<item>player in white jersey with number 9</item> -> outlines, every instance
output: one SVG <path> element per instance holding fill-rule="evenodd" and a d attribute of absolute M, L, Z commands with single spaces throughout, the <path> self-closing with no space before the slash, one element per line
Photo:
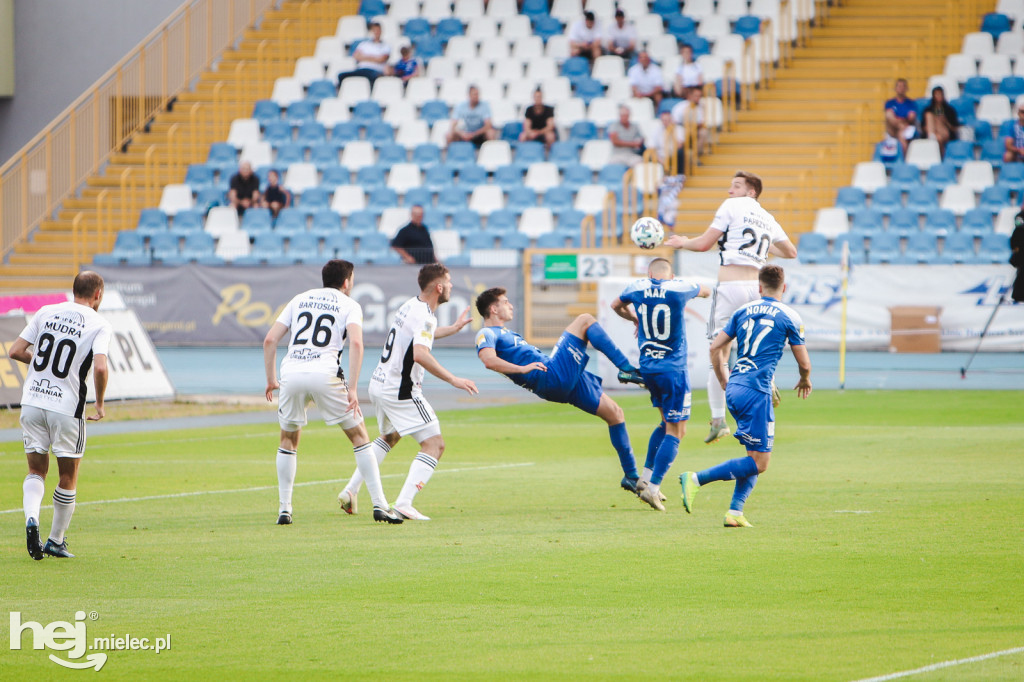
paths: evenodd
<path fill-rule="evenodd" d="M 690 238 L 674 235 L 665 240 L 664 244 L 671 247 L 700 252 L 709 251 L 717 242 L 720 252 L 720 264 L 717 284 L 713 293 L 708 325 L 708 340 L 714 340 L 736 310 L 759 298 L 758 275 L 770 254 L 787 258 L 796 258 L 797 250 L 775 218 L 759 204 L 758 199 L 762 191 L 762 181 L 756 174 L 738 170 L 730 184 L 727 199 L 720 205 L 711 224 L 701 236 Z M 710 432 L 704 443 L 711 443 L 731 433 L 725 421 L 726 407 L 725 393 L 717 380 L 715 372 L 710 371 L 707 384 L 708 397 L 712 420 Z M 723 356 L 728 362 L 729 350 L 727 346 Z M 778 401 L 777 391 L 773 390 L 773 401 Z"/>
<path fill-rule="evenodd" d="M 307 423 L 306 406 L 312 400 L 320 410 L 327 425 L 339 424 L 354 447 L 357 466 L 366 480 L 374 505 L 374 521 L 396 523 L 403 522 L 389 507 L 383 493 L 377 461 L 367 434 L 358 400 L 357 387 L 363 355 L 362 327 L 363 317 L 360 305 L 349 296 L 354 282 L 354 265 L 348 261 L 333 259 L 322 268 L 322 287 L 298 294 L 286 306 L 266 336 L 263 347 L 267 382 L 266 399 L 271 402 L 273 391 L 280 388 L 278 413 L 281 430 L 277 461 L 280 502 L 278 525 L 292 524 L 292 495 L 297 465 L 297 448 L 302 427 Z M 281 379 L 279 384 L 275 372 L 276 350 L 279 341 L 291 332 L 287 353 L 281 364 Z M 341 369 L 340 361 L 346 337 L 349 343 L 349 366 L 348 383 Z"/>
<path fill-rule="evenodd" d="M 74 301 L 44 306 L 35 315 L 10 348 L 9 357 L 29 365 L 23 391 L 21 418 L 29 472 L 23 484 L 23 504 L 26 520 L 27 553 L 35 560 L 41 560 L 44 554 L 60 558 L 71 558 L 65 536 L 75 508 L 78 469 L 86 443 L 85 421 L 97 421 L 105 417 L 104 398 L 108 375 L 107 353 L 112 332 L 110 324 L 97 313 L 104 291 L 103 278 L 95 272 L 84 271 L 75 278 L 73 285 Z M 53 516 L 52 529 L 44 546 L 39 543 L 38 521 L 51 449 L 58 462 L 59 482 L 53 493 Z M 87 392 L 86 377 L 94 366 L 95 413 L 83 420 Z"/>

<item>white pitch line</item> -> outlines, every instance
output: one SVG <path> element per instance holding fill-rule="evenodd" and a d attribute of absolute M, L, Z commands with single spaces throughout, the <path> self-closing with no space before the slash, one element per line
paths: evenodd
<path fill-rule="evenodd" d="M 1024 653 L 1024 646 L 1015 648 L 991 653 L 968 658 L 952 660 L 938 663 L 911 670 L 893 673 L 885 675 L 857 680 L 854 682 L 883 682 L 956 666 L 988 660 L 1008 655 L 1020 653 Z"/>
<path fill-rule="evenodd" d="M 269 485 L 239 489 L 233 489 L 206 491 L 196 491 L 129 498 L 122 498 L 110 500 L 99 500 L 78 502 L 76 506 L 107 504 L 129 503 L 154 500 L 179 498 L 208 495 L 243 493 L 278 489 L 277 485 Z M 491 465 L 475 467 L 466 467 L 434 471 L 435 475 L 439 473 L 458 473 L 474 471 L 514 468 L 532 466 L 533 462 L 496 465 Z M 347 482 L 349 479 L 342 478 L 296 483 L 294 487 L 300 487 Z M 23 509 L 0 510 L 0 515 L 4 514 L 21 513 Z M 382 479 L 389 478 L 403 477 L 407 474 L 387 474 L 381 476 Z M 46 505 L 40 509 L 51 509 L 53 505 Z"/>

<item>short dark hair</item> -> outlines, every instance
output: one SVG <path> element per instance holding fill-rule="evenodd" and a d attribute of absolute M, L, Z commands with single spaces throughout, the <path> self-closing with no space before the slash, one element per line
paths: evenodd
<path fill-rule="evenodd" d="M 418 283 L 421 291 L 423 291 L 434 282 L 439 279 L 444 277 L 445 274 L 449 272 L 447 267 L 440 263 L 432 263 L 423 266 L 420 270 L 418 276 Z"/>
<path fill-rule="evenodd" d="M 755 174 L 745 171 L 740 170 L 735 173 L 734 177 L 743 179 L 747 185 L 755 190 L 755 198 L 759 197 L 762 191 L 763 187 L 760 177 Z"/>
<path fill-rule="evenodd" d="M 340 289 L 348 279 L 352 276 L 354 269 L 353 263 L 340 259 L 331 259 L 322 267 L 322 283 L 324 288 L 335 288 Z"/>
<path fill-rule="evenodd" d="M 506 289 L 501 287 L 494 287 L 483 292 L 477 297 L 475 305 L 477 310 L 482 317 L 487 318 L 489 315 L 489 310 L 492 305 L 498 302 L 501 296 L 506 295 Z"/>
<path fill-rule="evenodd" d="M 783 268 L 777 265 L 771 264 L 763 267 L 760 271 L 758 278 L 760 284 L 766 289 L 776 291 L 780 289 L 784 283 L 785 279 L 785 274 Z"/>
<path fill-rule="evenodd" d="M 584 19 L 587 21 L 595 21 L 595 13 L 589 10 L 584 12 Z"/>
<path fill-rule="evenodd" d="M 625 13 L 624 12 L 621 8 L 617 8 L 614 14 L 615 17 L 625 17 Z"/>
<path fill-rule="evenodd" d="M 104 281 L 101 275 L 92 271 L 81 271 L 75 278 L 73 282 L 73 294 L 75 298 L 90 299 L 100 290 L 104 289 Z"/>

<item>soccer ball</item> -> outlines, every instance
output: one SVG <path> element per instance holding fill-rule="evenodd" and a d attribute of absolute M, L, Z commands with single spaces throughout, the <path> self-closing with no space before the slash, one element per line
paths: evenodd
<path fill-rule="evenodd" d="M 652 249 L 660 245 L 664 239 L 664 229 L 662 223 L 654 217 L 640 217 L 632 226 L 630 230 L 630 237 L 634 244 L 642 249 Z"/>

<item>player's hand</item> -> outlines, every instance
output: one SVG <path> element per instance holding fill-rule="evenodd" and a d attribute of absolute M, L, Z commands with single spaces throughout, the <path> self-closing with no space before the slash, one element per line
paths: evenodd
<path fill-rule="evenodd" d="M 682 248 L 686 242 L 688 238 L 678 235 L 674 234 L 666 238 L 662 245 L 668 246 L 674 248 Z"/>
<path fill-rule="evenodd" d="M 97 405 L 95 408 L 95 414 L 87 416 L 87 421 L 98 421 L 102 420 L 105 416 L 105 408 L 101 405 Z"/>
<path fill-rule="evenodd" d="M 362 415 L 357 394 L 353 391 L 350 391 L 348 395 L 348 411 L 353 412 L 354 415 L 358 416 Z"/>
<path fill-rule="evenodd" d="M 277 381 L 268 382 L 265 392 L 265 395 L 268 402 L 273 402 L 273 395 L 272 395 L 275 390 L 279 389 L 280 385 Z"/>
<path fill-rule="evenodd" d="M 719 380 L 720 385 L 723 391 L 726 390 L 727 386 L 727 380 Z"/>
<path fill-rule="evenodd" d="M 795 387 L 799 398 L 806 399 L 812 391 L 812 385 L 809 379 L 801 378 Z"/>
<path fill-rule="evenodd" d="M 525 366 L 521 366 L 522 372 L 520 373 L 526 374 L 532 371 L 537 370 L 545 372 L 547 371 L 547 366 L 540 362 L 534 362 Z"/>
<path fill-rule="evenodd" d="M 454 323 L 453 326 L 460 330 L 470 323 L 471 319 L 470 306 L 467 306 L 462 312 L 458 318 Z"/>
<path fill-rule="evenodd" d="M 451 385 L 459 389 L 464 390 L 471 395 L 474 395 L 480 393 L 474 382 L 470 380 L 458 377 L 454 377 L 451 382 Z"/>

